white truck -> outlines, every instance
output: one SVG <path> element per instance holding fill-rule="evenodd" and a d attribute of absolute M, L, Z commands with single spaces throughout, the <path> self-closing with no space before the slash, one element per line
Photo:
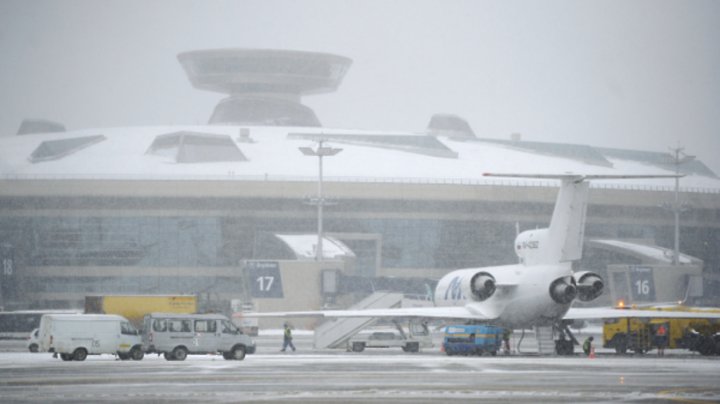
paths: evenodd
<path fill-rule="evenodd" d="M 140 333 L 134 328 L 126 318 L 117 315 L 79 314 L 72 315 L 49 314 L 43 316 L 40 322 L 39 333 L 39 351 L 44 352 L 55 352 L 63 361 L 84 361 L 88 355 L 105 354 L 115 354 L 122 360 L 132 359 L 141 360 L 144 355 Z"/>

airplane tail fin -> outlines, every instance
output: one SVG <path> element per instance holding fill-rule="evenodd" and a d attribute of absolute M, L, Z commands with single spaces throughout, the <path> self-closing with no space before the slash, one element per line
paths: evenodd
<path fill-rule="evenodd" d="M 676 175 L 581 175 L 571 174 L 559 175 L 525 174 L 503 174 L 485 173 L 484 176 L 499 177 L 551 179 L 561 180 L 560 190 L 558 194 L 550 224 L 544 235 L 540 235 L 537 230 L 525 232 L 517 237 L 516 247 L 518 254 L 525 259 L 525 264 L 550 264 L 577 260 L 581 259 L 589 188 L 588 180 L 613 179 L 666 178 L 676 178 Z M 533 238 L 533 233 L 538 234 L 542 239 L 539 244 L 526 243 L 527 239 Z M 534 248 L 534 251 L 523 252 L 524 248 Z"/>
<path fill-rule="evenodd" d="M 582 252 L 589 188 L 589 183 L 585 181 L 577 182 L 571 179 L 562 179 L 561 185 L 548 231 L 547 258 L 552 262 L 562 262 L 578 260 L 582 257 Z"/>

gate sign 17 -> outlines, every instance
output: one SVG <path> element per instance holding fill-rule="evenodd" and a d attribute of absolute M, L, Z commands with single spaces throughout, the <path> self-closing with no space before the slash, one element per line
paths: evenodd
<path fill-rule="evenodd" d="M 278 261 L 255 261 L 248 262 L 246 268 L 251 295 L 253 298 L 284 298 L 283 292 L 282 281 Z"/>
<path fill-rule="evenodd" d="M 630 285 L 633 301 L 655 301 L 655 294 L 653 270 L 651 267 L 634 266 L 630 268 Z"/>

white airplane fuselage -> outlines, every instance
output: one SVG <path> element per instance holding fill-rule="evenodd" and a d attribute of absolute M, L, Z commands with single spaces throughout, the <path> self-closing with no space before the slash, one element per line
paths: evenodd
<path fill-rule="evenodd" d="M 569 309 L 574 299 L 582 292 L 583 300 L 592 294 L 595 298 L 602 289 L 602 281 L 596 273 L 584 278 L 583 273 L 573 274 L 572 262 L 581 258 L 589 184 L 582 177 L 569 175 L 556 177 L 562 181 L 549 227 L 522 232 L 516 238 L 513 245 L 521 263 L 513 265 L 456 270 L 443 277 L 438 284 L 434 298 L 437 307 L 461 306 L 501 326 L 516 328 L 557 323 Z M 595 281 L 599 281 L 594 292 L 590 287 Z"/>
<path fill-rule="evenodd" d="M 573 302 L 559 303 L 552 298 L 550 291 L 552 282 L 561 278 L 570 278 L 573 274 L 570 262 L 552 265 L 529 265 L 520 264 L 456 270 L 446 275 L 439 281 L 435 291 L 434 302 L 436 307 L 460 306 L 493 319 L 493 323 L 504 327 L 519 328 L 537 325 L 551 325 L 561 319 Z M 472 278 L 479 273 L 486 273 L 493 276 L 497 281 L 495 292 L 485 300 L 478 301 L 467 286 Z M 503 279 L 511 279 L 513 283 L 503 283 Z"/>

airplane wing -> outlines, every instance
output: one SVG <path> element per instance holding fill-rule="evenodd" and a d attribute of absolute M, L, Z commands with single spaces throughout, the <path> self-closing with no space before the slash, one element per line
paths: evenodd
<path fill-rule="evenodd" d="M 644 318 L 675 318 L 698 319 L 720 319 L 720 311 L 713 312 L 711 311 L 686 311 L 664 310 L 652 310 L 608 308 L 571 308 L 563 318 L 566 320 L 580 320 L 607 319 L 631 317 Z"/>
<path fill-rule="evenodd" d="M 586 180 L 629 179 L 669 178 L 680 178 L 685 175 L 674 175 L 670 174 L 666 175 L 597 175 L 571 174 L 528 174 L 506 173 L 483 173 L 483 176 L 494 177 L 517 178 L 555 179 L 564 180 L 573 180 L 577 182 Z"/>
<path fill-rule="evenodd" d="M 384 318 L 416 318 L 439 319 L 450 319 L 454 320 L 459 319 L 467 320 L 490 321 L 494 320 L 498 317 L 489 315 L 478 310 L 474 307 L 466 307 L 423 307 L 401 308 L 369 309 L 345 310 L 331 310 L 309 311 L 253 313 L 239 313 L 238 316 L 245 317 L 284 317 L 288 318 L 299 317 L 346 318 L 367 318 L 371 317 Z"/>

